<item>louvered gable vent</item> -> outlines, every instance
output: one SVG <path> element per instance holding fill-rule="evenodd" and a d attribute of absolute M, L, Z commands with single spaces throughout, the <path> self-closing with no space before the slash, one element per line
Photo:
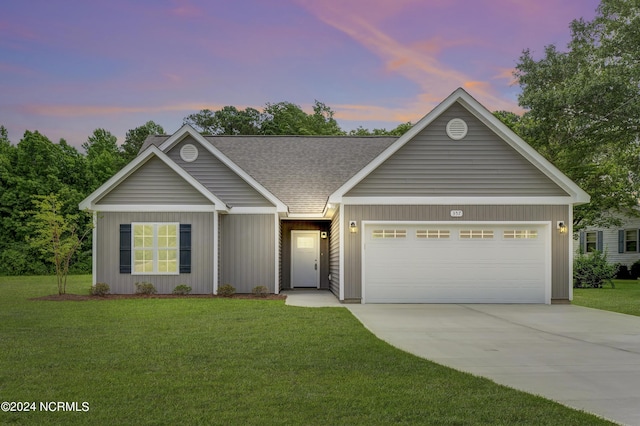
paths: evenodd
<path fill-rule="evenodd" d="M 467 134 L 468 128 L 466 122 L 463 120 L 458 118 L 454 118 L 447 123 L 446 128 L 447 135 L 454 140 L 459 140 L 464 138 Z"/>
<path fill-rule="evenodd" d="M 198 151 L 197 147 L 192 144 L 185 144 L 180 150 L 180 157 L 186 162 L 192 162 L 196 160 L 198 156 Z"/>

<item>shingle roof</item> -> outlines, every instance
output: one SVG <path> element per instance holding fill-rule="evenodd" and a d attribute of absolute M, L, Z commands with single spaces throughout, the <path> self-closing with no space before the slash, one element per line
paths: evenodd
<path fill-rule="evenodd" d="M 291 213 L 306 213 L 321 214 L 330 194 L 337 189 L 396 140 L 396 137 L 344 137 L 322 136 L 208 136 L 204 138 L 288 206 Z M 141 151 L 150 145 L 160 146 L 169 136 L 150 136 L 143 145 Z"/>

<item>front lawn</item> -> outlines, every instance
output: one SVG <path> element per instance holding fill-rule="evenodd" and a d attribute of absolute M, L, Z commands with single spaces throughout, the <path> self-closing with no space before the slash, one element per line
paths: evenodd
<path fill-rule="evenodd" d="M 625 314 L 640 316 L 640 280 L 613 280 L 615 287 L 613 288 L 607 283 L 604 288 L 574 289 L 574 295 L 573 304 L 599 309 L 617 312 Z"/>
<path fill-rule="evenodd" d="M 497 385 L 491 381 L 448 369 L 398 350 L 372 336 L 345 308 L 300 308 L 284 306 L 284 301 L 220 299 L 136 299 L 73 301 L 35 301 L 27 299 L 54 293 L 56 286 L 52 277 L 0 277 L 0 401 L 37 402 L 36 412 L 0 412 L 0 423 L 35 424 L 292 424 L 299 425 L 378 424 L 522 424 L 577 425 L 610 423 L 545 399 Z M 39 402 L 76 402 L 78 411 L 41 412 Z M 72 277 L 68 292 L 87 294 L 90 281 L 89 276 Z"/>

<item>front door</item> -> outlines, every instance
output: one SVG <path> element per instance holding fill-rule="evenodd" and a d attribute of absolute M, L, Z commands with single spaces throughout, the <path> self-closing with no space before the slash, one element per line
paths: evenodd
<path fill-rule="evenodd" d="M 301 231 L 291 230 L 291 288 L 298 288 L 302 287 L 313 288 L 319 288 L 319 257 L 320 253 L 319 242 L 319 237 L 320 231 Z"/>

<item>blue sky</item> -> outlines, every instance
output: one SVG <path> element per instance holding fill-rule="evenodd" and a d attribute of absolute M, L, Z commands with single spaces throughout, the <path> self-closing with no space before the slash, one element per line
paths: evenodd
<path fill-rule="evenodd" d="M 122 142 L 127 131 L 153 119 L 170 134 L 179 128 L 184 117 L 205 108 L 215 110 L 227 105 L 261 108 L 268 102 L 290 101 L 310 111 L 316 98 L 332 108 L 342 129 L 391 127 L 407 121 L 416 122 L 455 89 L 462 86 L 489 109 L 520 112 L 517 102 L 518 86 L 513 82 L 512 71 L 523 49 L 529 48 L 538 57 L 549 43 L 564 49 L 570 37 L 569 24 L 575 18 L 593 19 L 598 0 L 234 0 L 119 0 L 101 1 L 79 0 L 3 0 L 0 4 L 0 123 L 8 128 L 10 140 L 17 144 L 25 130 L 38 130 L 56 143 L 61 137 L 78 148 L 96 128 L 108 129 Z"/>

